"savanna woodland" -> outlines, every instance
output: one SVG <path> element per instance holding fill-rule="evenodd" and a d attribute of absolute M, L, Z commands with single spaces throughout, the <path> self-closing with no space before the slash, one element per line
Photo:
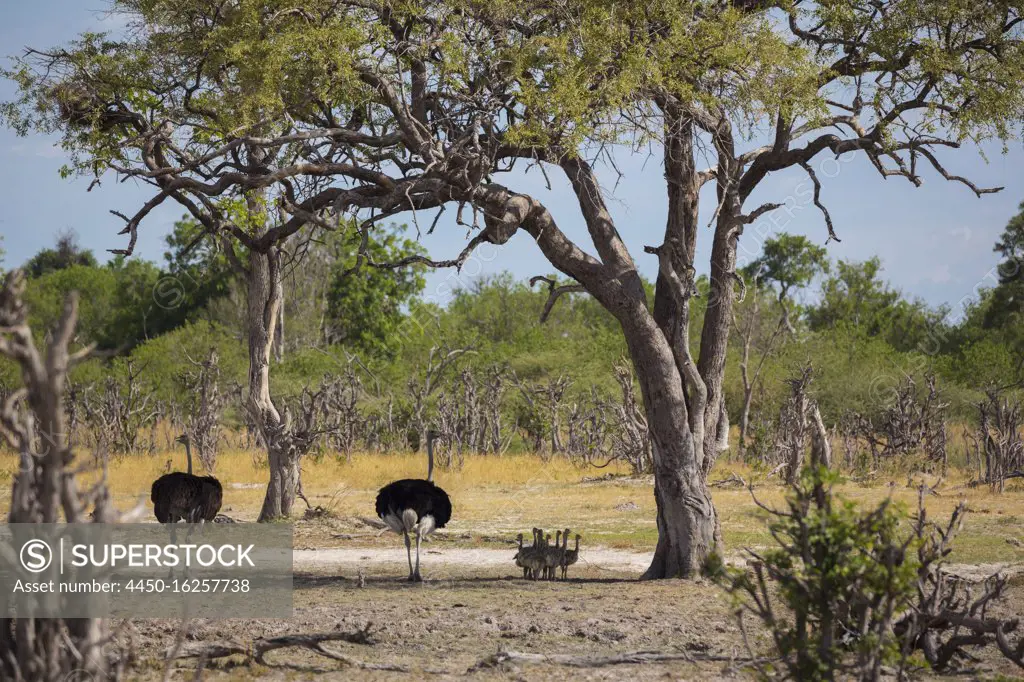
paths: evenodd
<path fill-rule="evenodd" d="M 1018 145 L 1024 111 L 1024 4 L 1018 0 L 672 1 L 113 0 L 125 28 L 32 47 L 10 58 L 2 74 L 17 86 L 0 115 L 17 134 L 56 136 L 67 160 L 58 172 L 89 187 L 128 181 L 150 190 L 144 203 L 112 206 L 109 240 L 85 244 L 70 231 L 23 263 L 7 263 L 0 303 L 0 430 L 9 522 L 111 523 L 127 519 L 159 474 L 180 467 L 176 437 L 224 484 L 222 509 L 240 521 L 296 524 L 296 617 L 291 621 L 131 621 L 8 617 L 0 622 L 0 679 L 35 680 L 306 675 L 396 677 L 409 673 L 558 679 L 582 667 L 633 679 L 671 674 L 814 679 L 1020 674 L 1024 668 L 1024 423 L 1024 210 L 993 230 L 999 263 L 956 306 L 934 307 L 890 285 L 884 268 L 899 268 L 899 252 L 859 262 L 834 258 L 829 246 L 858 230 L 856 216 L 830 215 L 827 198 L 852 190 L 845 175 L 820 172 L 825 160 L 864 159 L 880 182 L 902 183 L 908 205 L 923 182 L 945 182 L 967 202 L 1021 189 L 981 185 L 957 167 L 981 145 Z M 422 478 L 427 450 L 451 496 L 450 524 L 431 536 L 421 586 L 396 583 L 407 555 L 387 532 L 403 514 L 370 513 L 378 487 L 405 474 Z M 665 171 L 658 241 L 631 251 L 609 206 L 622 155 L 642 155 Z M 444 302 L 425 289 L 432 270 L 460 271 L 484 250 L 502 269 L 504 246 L 520 234 L 539 249 L 535 277 L 461 277 Z M 158 263 L 134 254 L 140 232 L 163 229 L 150 214 L 169 205 L 180 211 Z M 798 204 L 818 213 L 819 234 L 789 235 L 771 221 Z M 537 179 L 570 192 L 574 230 L 556 220 Z M 452 254 L 430 254 L 418 239 L 439 230 L 465 235 Z M 567 530 L 522 543 L 530 525 Z M 779 192 L 775 178 L 796 176 L 797 190 Z"/>

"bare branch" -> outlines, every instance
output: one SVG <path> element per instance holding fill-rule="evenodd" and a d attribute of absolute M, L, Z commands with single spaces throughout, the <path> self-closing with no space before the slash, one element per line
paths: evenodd
<path fill-rule="evenodd" d="M 807 162 L 800 162 L 800 166 L 804 169 L 814 184 L 814 188 L 813 201 L 815 206 L 818 207 L 824 216 L 829 236 L 827 241 L 832 240 L 839 242 L 841 241 L 835 233 L 833 223 L 830 215 L 826 207 L 821 203 L 820 198 L 821 184 L 813 168 Z"/>
<path fill-rule="evenodd" d="M 529 281 L 531 287 L 535 286 L 538 282 L 543 282 L 547 284 L 549 295 L 539 320 L 542 325 L 549 316 L 558 298 L 564 294 L 584 292 L 587 290 L 580 284 L 570 285 L 557 285 L 556 281 L 546 276 L 534 276 Z"/>

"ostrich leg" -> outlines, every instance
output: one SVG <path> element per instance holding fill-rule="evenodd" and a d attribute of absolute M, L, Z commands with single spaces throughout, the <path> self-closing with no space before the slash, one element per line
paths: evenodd
<path fill-rule="evenodd" d="M 407 554 L 409 565 L 409 571 L 410 571 L 408 579 L 410 581 L 414 580 L 413 567 L 411 553 L 411 542 L 407 530 L 404 534 L 405 545 L 407 549 Z"/>
<path fill-rule="evenodd" d="M 416 560 L 415 571 L 411 579 L 417 582 L 421 582 L 422 578 L 420 574 L 420 556 L 421 534 L 417 530 L 416 537 Z"/>
<path fill-rule="evenodd" d="M 169 525 L 169 533 L 171 544 L 177 546 L 176 529 L 176 519 L 172 519 Z M 168 581 L 173 580 L 174 576 L 174 572 L 173 567 L 169 567 L 168 572 Z"/>

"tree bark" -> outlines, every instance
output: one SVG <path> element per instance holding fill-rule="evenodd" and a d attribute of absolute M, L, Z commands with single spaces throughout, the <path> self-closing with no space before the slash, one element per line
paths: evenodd
<path fill-rule="evenodd" d="M 717 515 L 700 466 L 700 457 L 689 422 L 682 379 L 667 341 L 657 328 L 652 317 L 623 328 L 640 385 L 651 437 L 655 478 L 655 496 L 659 539 L 651 565 L 643 575 L 643 579 L 653 579 L 679 577 L 685 578 L 698 575 L 707 556 L 719 547 L 719 535 Z"/>
<path fill-rule="evenodd" d="M 712 248 L 711 263 L 711 286 L 701 338 L 698 369 L 706 385 L 708 408 L 705 415 L 705 432 L 714 435 L 705 439 L 702 469 L 705 476 L 709 473 L 716 459 L 722 443 L 727 443 L 728 419 L 722 419 L 721 411 L 725 409 L 723 389 L 726 357 L 734 294 L 736 247 L 741 228 L 739 199 L 734 192 L 726 190 L 722 199 Z"/>
<path fill-rule="evenodd" d="M 813 429 L 812 432 L 812 447 L 811 451 L 812 461 L 817 465 L 821 465 L 827 468 L 831 468 L 832 464 L 832 458 L 831 445 L 829 441 L 827 429 L 826 429 L 818 406 L 816 403 L 811 405 L 810 414 Z"/>
<path fill-rule="evenodd" d="M 279 280 L 277 284 L 279 291 L 278 318 L 274 336 L 273 337 L 273 351 L 274 359 L 278 364 L 284 361 L 285 331 L 285 312 L 283 282 Z"/>
<path fill-rule="evenodd" d="M 644 579 L 688 577 L 698 573 L 709 553 L 717 549 L 720 539 L 717 517 L 702 469 L 707 399 L 706 383 L 697 372 L 689 350 L 689 302 L 693 287 L 693 260 L 696 244 L 700 182 L 694 163 L 692 121 L 670 106 L 665 106 L 665 168 L 669 205 L 664 242 L 658 250 L 659 268 L 652 316 L 657 329 L 624 329 L 642 391 L 652 444 L 659 539 L 651 565 L 643 575 Z"/>
<path fill-rule="evenodd" d="M 749 427 L 749 418 L 752 404 L 753 386 L 744 380 L 744 400 L 740 417 L 738 439 L 738 454 L 741 458 L 745 456 L 746 448 L 746 438 Z"/>
<path fill-rule="evenodd" d="M 757 290 L 757 277 L 756 274 L 753 282 L 754 288 L 750 314 L 742 336 L 743 342 L 741 359 L 739 364 L 744 394 L 744 399 L 740 417 L 737 452 L 740 458 L 745 457 L 746 437 L 749 426 L 749 417 L 752 403 L 753 389 L 753 382 L 750 375 L 749 368 L 750 351 L 755 328 L 758 326 L 760 314 L 760 300 Z"/>
<path fill-rule="evenodd" d="M 279 308 L 281 304 L 281 291 L 280 252 L 275 246 L 264 253 L 250 250 L 247 272 L 247 313 L 249 368 L 248 408 L 267 445 L 270 476 L 264 502 L 258 520 L 263 522 L 289 516 L 295 499 L 298 480 L 298 458 L 289 442 L 288 425 L 271 399 L 269 375 L 271 355 L 279 319 Z"/>

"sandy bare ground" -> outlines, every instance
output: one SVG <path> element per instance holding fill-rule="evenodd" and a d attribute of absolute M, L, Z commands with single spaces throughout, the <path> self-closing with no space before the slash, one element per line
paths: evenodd
<path fill-rule="evenodd" d="M 395 548 L 369 547 L 345 548 L 299 549 L 293 552 L 293 568 L 296 573 L 310 572 L 321 573 L 334 571 L 342 575 L 361 573 L 368 575 L 379 573 L 391 574 L 400 569 L 406 569 L 408 560 L 405 548 L 400 546 Z M 458 574 L 471 575 L 483 569 L 509 569 L 510 574 L 516 572 L 512 559 L 516 550 L 484 548 L 454 548 L 434 549 L 424 544 L 420 554 L 421 572 L 427 577 L 452 577 Z M 598 576 L 605 571 L 608 575 L 641 574 L 649 565 L 652 554 L 601 547 L 589 547 L 581 554 L 580 563 L 571 570 L 585 570 L 590 575 Z M 1009 577 L 1024 576 L 1024 562 L 1011 563 L 949 564 L 944 568 L 947 572 L 972 582 L 980 582 L 996 573 Z M 727 563 L 734 564 L 745 562 L 740 555 L 727 557 Z"/>
<path fill-rule="evenodd" d="M 637 581 L 650 558 L 648 554 L 596 546 L 586 548 L 586 560 L 571 568 L 570 581 L 525 581 L 511 560 L 516 549 L 445 547 L 436 542 L 420 555 L 425 583 L 409 584 L 404 546 L 301 549 L 295 551 L 295 614 L 290 620 L 192 621 L 185 643 L 246 642 L 296 633 L 353 632 L 371 625 L 372 643 L 330 643 L 326 648 L 375 669 L 357 669 L 301 648 L 272 652 L 263 664 L 244 665 L 237 657 L 208 662 L 204 679 L 231 682 L 246 680 L 314 680 L 318 682 L 360 680 L 455 679 L 521 681 L 569 679 L 651 681 L 666 679 L 751 680 L 753 671 L 741 665 L 747 651 L 727 597 L 708 580 Z M 162 680 L 162 654 L 181 633 L 181 623 L 172 621 L 136 621 L 142 659 L 152 663 L 137 679 Z M 982 658 L 956 679 L 1012 679 L 1018 670 L 990 648 L 973 652 Z M 595 658 L 652 654 L 676 656 L 672 661 L 619 664 L 578 669 L 558 662 L 557 657 Z M 1024 607 L 1024 593 L 1018 576 L 1007 602 L 996 606 L 997 616 L 1019 614 Z M 992 565 L 952 568 L 967 574 L 987 575 L 998 570 L 1024 572 L 1024 565 Z M 175 662 L 171 680 L 194 680 L 195 659 Z M 505 650 L 535 657 L 532 662 L 487 663 Z M 753 647 L 766 650 L 766 632 L 751 622 Z M 924 679 L 947 679 L 925 674 Z"/>
<path fill-rule="evenodd" d="M 745 680 L 755 676 L 742 662 L 749 654 L 729 601 L 720 588 L 704 579 L 643 582 L 637 579 L 649 564 L 651 553 L 582 543 L 579 563 L 571 568 L 568 581 L 526 581 L 512 560 L 516 550 L 507 533 L 492 535 L 475 528 L 437 534 L 421 547 L 422 584 L 407 583 L 407 553 L 401 539 L 390 533 L 366 532 L 365 526 L 346 519 L 299 523 L 294 554 L 294 616 L 287 620 L 194 620 L 188 624 L 184 645 L 240 644 L 301 633 L 353 633 L 368 627 L 372 634 L 368 643 L 330 642 L 325 648 L 358 663 L 359 668 L 297 647 L 271 652 L 263 663 L 244 664 L 238 656 L 207 661 L 204 679 L 228 682 L 247 680 L 353 680 L 462 679 L 509 682 L 575 679 L 649 681 L 666 679 Z M 163 680 L 163 654 L 182 634 L 182 623 L 173 621 L 139 621 L 134 623 L 141 660 L 148 661 L 137 680 Z M 1024 562 L 950 565 L 951 572 L 976 581 L 998 572 L 1014 575 L 1008 601 L 995 606 L 997 616 L 1024 613 Z M 982 659 L 971 666 L 967 677 L 991 679 L 1018 674 L 1017 669 L 991 648 L 973 652 Z M 197 659 L 182 659 L 172 664 L 171 680 L 193 680 Z M 760 653 L 769 649 L 767 632 L 752 622 L 750 644 Z M 595 661 L 623 656 L 630 661 L 574 668 L 558 658 Z M 495 662 L 504 652 L 516 652 L 529 660 Z M 673 660 L 639 661 L 643 656 L 670 656 Z M 741 551 L 729 555 L 732 563 L 743 562 Z"/>
<path fill-rule="evenodd" d="M 368 573 L 374 572 L 374 566 L 396 564 L 407 568 L 407 554 L 403 545 L 395 548 L 363 547 L 359 548 L 303 549 L 295 550 L 293 554 L 293 565 L 296 572 L 312 571 L 321 572 L 331 569 L 340 569 L 342 573 L 354 573 L 358 570 Z M 504 567 L 514 570 L 513 558 L 515 550 L 483 548 L 456 548 L 434 549 L 425 544 L 420 553 L 421 571 L 426 576 L 436 573 L 449 574 L 460 568 L 475 572 L 484 567 Z M 607 571 L 616 573 L 643 572 L 650 563 L 652 554 L 598 547 L 585 548 L 585 555 L 580 558 L 579 568 L 585 567 L 591 571 Z"/>

